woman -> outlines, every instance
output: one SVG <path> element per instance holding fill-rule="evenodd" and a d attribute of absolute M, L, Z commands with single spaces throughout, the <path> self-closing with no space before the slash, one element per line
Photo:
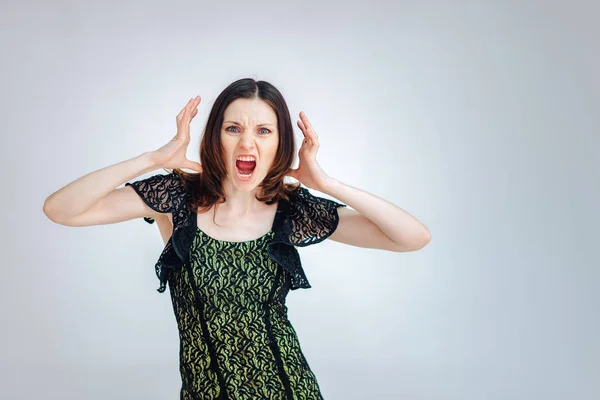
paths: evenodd
<path fill-rule="evenodd" d="M 382 199 L 329 177 L 315 160 L 319 145 L 318 136 L 303 111 L 297 124 L 305 136 L 299 152 L 299 167 L 291 169 L 295 153 L 293 128 L 286 103 L 279 91 L 268 82 L 242 78 L 228 86 L 216 99 L 209 116 L 200 147 L 200 164 L 186 159 L 186 150 L 190 140 L 189 124 L 197 113 L 200 97 L 192 98 L 177 116 L 177 134 L 171 141 L 159 149 L 85 175 L 50 195 L 44 205 L 44 212 L 54 222 L 69 226 L 84 226 L 113 223 L 143 217 L 150 223 L 157 221 L 165 246 L 155 267 L 160 282 L 159 293 L 164 291 L 168 284 L 180 335 L 180 371 L 182 379 L 180 399 L 321 399 L 319 385 L 302 352 L 295 331 L 287 317 L 286 296 L 290 290 L 311 287 L 303 271 L 297 248 L 329 239 L 356 246 L 401 252 L 418 250 L 430 241 L 430 234 L 426 227 L 400 208 Z M 160 168 L 171 170 L 168 174 L 159 174 L 130 183 L 135 177 Z M 307 189 L 314 189 L 337 198 L 339 202 L 315 196 Z M 298 184 L 283 183 L 284 175 L 298 179 Z M 182 167 L 198 173 L 185 173 Z M 125 182 L 125 187 L 114 189 Z"/>

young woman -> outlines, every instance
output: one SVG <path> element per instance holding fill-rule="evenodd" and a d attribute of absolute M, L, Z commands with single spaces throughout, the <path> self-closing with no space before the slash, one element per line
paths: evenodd
<path fill-rule="evenodd" d="M 177 134 L 171 141 L 159 149 L 85 175 L 50 195 L 44 205 L 44 212 L 54 222 L 71 227 L 114 223 L 142 217 L 149 223 L 157 221 L 165 246 L 155 267 L 160 282 L 159 293 L 165 290 L 167 281 L 180 335 L 181 399 L 322 399 L 318 383 L 303 354 L 294 329 L 287 317 L 286 296 L 290 290 L 311 287 L 303 270 L 297 248 L 321 242 L 327 238 L 350 245 L 400 252 L 418 250 L 429 242 L 430 234 L 425 226 L 400 208 L 376 196 L 345 184 L 327 175 L 315 160 L 319 145 L 318 136 L 303 111 L 297 124 L 305 137 L 299 150 L 299 168 L 291 169 L 295 154 L 294 134 L 289 111 L 281 93 L 269 82 L 241 79 L 231 84 L 218 96 L 209 115 L 200 146 L 200 164 L 186 159 L 186 150 L 190 141 L 189 124 L 197 113 L 200 97 L 192 98 L 177 116 Z M 158 174 L 130 183 L 134 178 L 160 168 L 170 170 L 168 174 Z M 339 200 L 335 201 L 313 195 L 308 189 L 317 190 Z M 284 183 L 284 175 L 296 179 L 299 183 Z M 182 168 L 197 172 L 187 174 Z"/>

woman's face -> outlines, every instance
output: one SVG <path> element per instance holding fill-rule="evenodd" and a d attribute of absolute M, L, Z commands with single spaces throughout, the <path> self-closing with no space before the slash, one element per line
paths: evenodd
<path fill-rule="evenodd" d="M 228 178 L 238 190 L 249 191 L 256 187 L 262 182 L 274 161 L 279 142 L 279 136 L 276 113 L 265 101 L 258 99 L 237 99 L 230 104 L 225 111 L 223 124 L 221 128 L 221 140 Z"/>

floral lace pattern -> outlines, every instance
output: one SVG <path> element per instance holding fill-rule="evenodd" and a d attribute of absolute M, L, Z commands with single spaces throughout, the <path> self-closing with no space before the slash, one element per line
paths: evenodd
<path fill-rule="evenodd" d="M 295 246 L 302 247 L 322 242 L 334 232 L 339 222 L 337 207 L 346 207 L 345 204 L 313 195 L 307 188 L 300 187 L 288 201 L 280 200 L 273 227 L 274 235 L 266 244 L 270 258 L 287 270 L 291 290 L 311 287 L 303 269 L 298 251 Z M 190 197 L 177 173 L 154 175 L 148 178 L 125 184 L 132 187 L 150 208 L 160 213 L 173 213 L 173 234 L 165 246 L 155 266 L 155 271 L 160 283 L 159 292 L 164 292 L 171 272 L 182 267 L 189 259 L 189 251 L 197 229 L 196 213 L 188 206 Z M 155 223 L 151 217 L 143 217 L 147 223 Z"/>
<path fill-rule="evenodd" d="M 289 287 L 286 271 L 268 257 L 265 244 L 273 236 L 273 232 L 254 240 L 242 242 L 229 242 L 217 240 L 198 230 L 190 250 L 190 263 L 180 270 L 174 271 L 168 284 L 180 332 L 180 368 L 182 379 L 181 399 L 291 399 L 322 399 L 318 383 L 303 354 L 296 333 L 287 316 L 285 300 Z"/>
<path fill-rule="evenodd" d="M 179 330 L 180 348 L 181 400 L 218 399 L 232 399 L 323 400 L 319 385 L 302 351 L 296 332 L 287 316 L 286 297 L 290 290 L 311 287 L 304 273 L 296 246 L 301 247 L 321 242 L 334 232 L 340 220 L 336 209 L 344 204 L 314 196 L 306 188 L 300 188 L 290 196 L 290 201 L 279 201 L 272 229 L 260 238 L 241 242 L 222 241 L 206 235 L 197 225 L 197 213 L 188 206 L 190 198 L 177 174 L 173 173 L 166 175 L 157 175 L 125 185 L 131 186 L 150 208 L 156 211 L 173 214 L 173 232 L 154 267 L 160 282 L 159 292 L 164 292 L 168 281 L 172 304 Z M 145 222 L 154 223 L 154 219 L 145 216 Z"/>

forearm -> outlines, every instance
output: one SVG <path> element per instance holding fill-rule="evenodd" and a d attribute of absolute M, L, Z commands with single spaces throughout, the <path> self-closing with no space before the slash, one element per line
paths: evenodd
<path fill-rule="evenodd" d="M 159 168 L 155 163 L 149 151 L 133 158 L 89 173 L 68 184 L 50 195 L 45 201 L 43 210 L 46 215 L 59 219 L 63 219 L 79 215 L 87 211 L 102 198 L 119 186 L 141 175 Z"/>
<path fill-rule="evenodd" d="M 394 242 L 400 244 L 413 243 L 417 246 L 421 246 L 427 243 L 430 239 L 430 233 L 427 227 L 406 211 L 394 204 L 382 198 L 362 190 L 343 183 L 335 179 L 330 178 L 326 185 L 319 190 L 324 193 L 333 197 L 344 203 L 370 220 L 388 237 Z"/>

